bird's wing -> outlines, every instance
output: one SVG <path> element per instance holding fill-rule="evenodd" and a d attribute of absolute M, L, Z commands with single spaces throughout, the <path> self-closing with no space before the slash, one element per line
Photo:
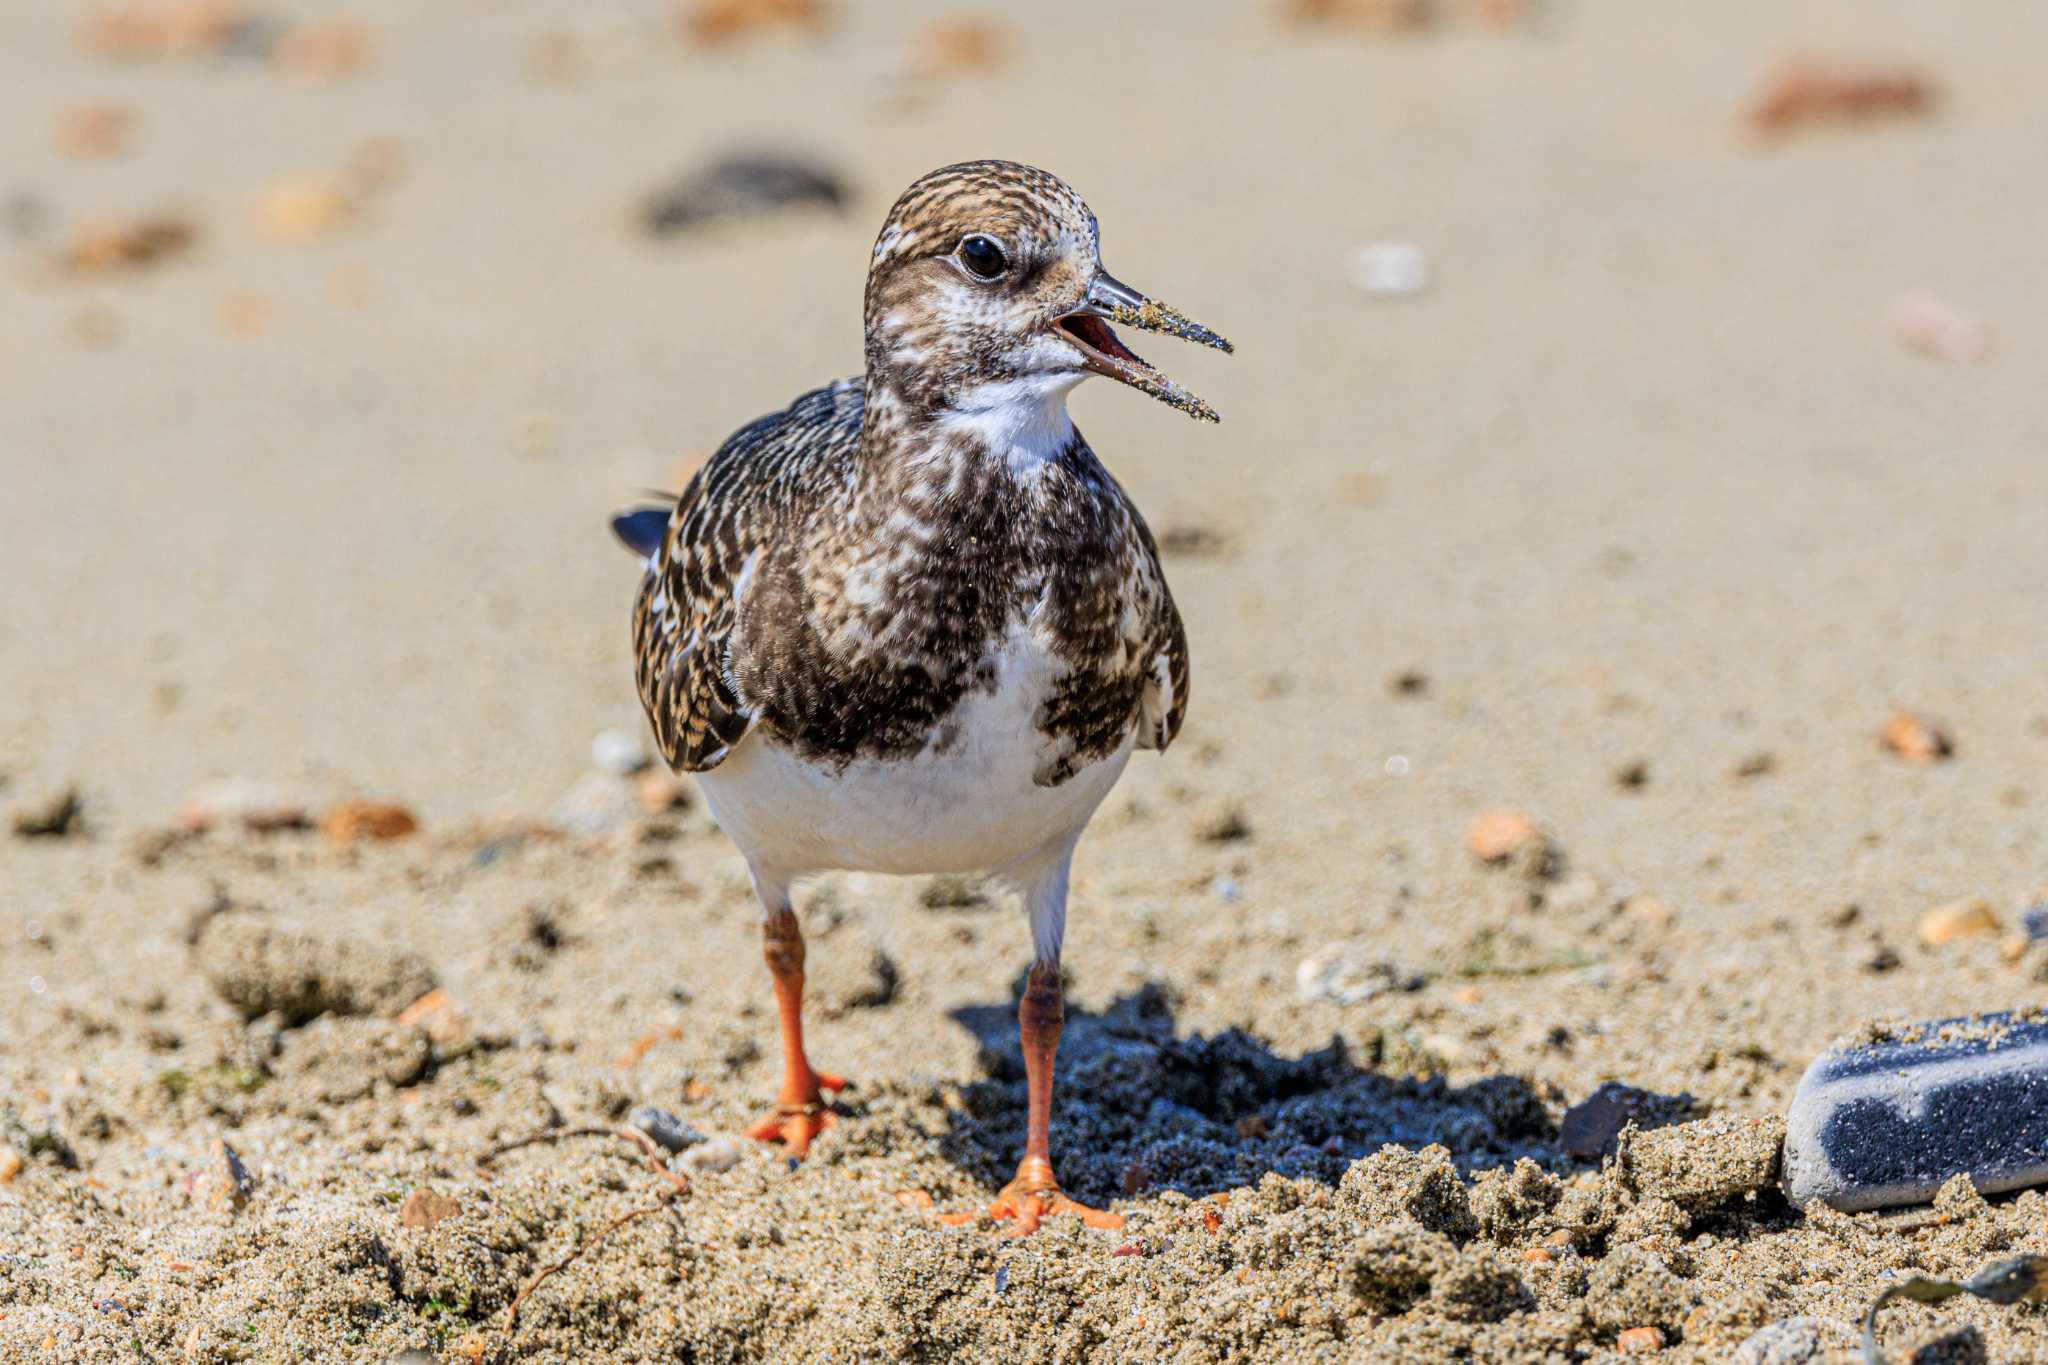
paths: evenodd
<path fill-rule="evenodd" d="M 665 759 L 680 772 L 714 768 L 752 728 L 755 712 L 734 682 L 730 659 L 733 637 L 754 568 L 763 553 L 785 540 L 793 490 L 806 479 L 830 475 L 822 466 L 858 444 L 862 394 L 857 380 L 805 394 L 787 410 L 763 418 L 734 434 L 692 479 L 669 516 L 659 553 L 652 557 L 634 611 L 634 639 L 640 696 Z"/>

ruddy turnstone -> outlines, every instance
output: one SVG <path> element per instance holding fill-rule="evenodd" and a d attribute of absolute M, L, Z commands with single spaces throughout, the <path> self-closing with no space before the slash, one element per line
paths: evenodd
<path fill-rule="evenodd" d="M 748 1132 L 801 1156 L 834 1115 L 824 1096 L 844 1083 L 810 1066 L 801 1028 L 804 944 L 791 903 L 792 880 L 807 872 L 988 873 L 1018 889 L 1028 910 L 1035 953 L 1018 1013 L 1028 1084 L 1028 1138 L 1020 1168 L 989 1211 L 1028 1233 L 1048 1214 L 1072 1213 L 1103 1227 L 1122 1221 L 1066 1198 L 1050 1164 L 1049 1126 L 1054 1060 L 1063 1020 L 1060 963 L 1071 857 L 1081 832 L 1137 747 L 1164 751 L 1180 729 L 1189 691 L 1185 635 L 1144 520 L 1069 420 L 1065 396 L 1089 374 L 1107 375 L 1207 421 L 1216 413 L 1121 344 L 1110 321 L 1231 350 L 1221 336 L 1117 281 L 1101 267 L 1095 215 L 1061 179 L 1029 166 L 989 159 L 946 167 L 917 180 L 894 205 L 874 246 L 865 293 L 865 374 L 815 390 L 733 434 L 691 481 L 674 507 L 622 512 L 613 529 L 647 564 L 633 615 L 639 694 L 668 763 L 696 775 L 712 814 L 745 856 L 764 912 L 764 954 L 775 983 L 786 1073 L 776 1109 Z"/>

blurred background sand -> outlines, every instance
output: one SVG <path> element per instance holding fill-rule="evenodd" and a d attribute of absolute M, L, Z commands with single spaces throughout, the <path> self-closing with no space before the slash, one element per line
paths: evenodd
<path fill-rule="evenodd" d="M 472 1003 L 502 988 L 471 921 L 397 875 L 308 852 L 264 869 L 212 848 L 153 881 L 122 872 L 118 837 L 165 824 L 198 781 L 242 774 L 408 803 L 429 830 L 540 817 L 587 768 L 595 731 L 638 726 L 626 629 L 636 569 L 605 533 L 605 514 L 802 390 L 857 368 L 864 259 L 894 194 L 934 165 L 992 155 L 1044 165 L 1090 200 L 1111 270 L 1233 338 L 1232 359 L 1156 342 L 1144 350 L 1224 413 L 1209 429 L 1104 383 L 1077 392 L 1074 416 L 1155 527 L 1196 548 L 1166 561 L 1192 639 L 1194 700 L 1177 750 L 1135 764 L 1082 853 L 1072 953 L 1078 999 L 1099 1005 L 1153 977 L 1186 991 L 1182 1026 L 1250 1025 L 1283 1053 L 1362 1025 L 1413 1031 L 1456 1076 L 1512 1071 L 1574 1099 L 1609 1076 L 1775 1113 L 1813 1050 L 1863 1016 L 2026 1005 L 2041 989 L 1994 935 L 1927 949 L 1914 926 L 1931 905 L 1982 894 L 2008 931 L 2048 886 L 2048 678 L 2042 180 L 2048 11 L 2022 3 L 1554 3 L 1502 27 L 1455 8 L 1414 35 L 1291 23 L 1270 3 L 1049 3 L 985 14 L 942 3 L 837 6 L 823 30 L 693 46 L 668 3 L 509 3 L 279 5 L 280 21 L 358 23 L 369 42 L 359 68 L 322 79 L 232 54 L 117 62 L 80 49 L 81 2 L 0 9 L 0 194 L 10 205 L 0 285 L 0 799 L 79 784 L 94 844 L 0 846 L 8 913 L 70 928 L 49 962 L 10 948 L 0 1007 L 15 1078 L 61 1074 L 90 1051 L 55 1010 L 104 1004 L 112 981 L 178 968 L 176 921 L 212 880 L 414 929 Z M 707 831 L 683 862 L 725 908 L 715 930 L 607 863 L 536 872 L 625 916 L 588 978 L 618 984 L 601 1011 L 575 989 L 513 1004 L 609 1052 L 641 1032 L 673 979 L 760 987 L 735 861 Z M 847 891 L 923 993 L 845 1027 L 857 1039 L 920 1038 L 864 1074 L 973 1075 L 975 1052 L 937 1021 L 947 1007 L 999 999 L 1026 951 L 1022 924 L 997 921 L 971 946 L 912 923 L 913 891 L 857 879 Z M 1564 851 L 1587 906 L 1653 897 L 1667 915 L 1647 940 L 1593 946 L 1614 969 L 1453 984 L 1482 924 L 1555 954 L 1586 946 L 1584 924 L 1526 910 L 1519 885 L 1472 866 L 1464 829 L 1492 806 L 1521 807 Z M 647 194 L 730 150 L 796 149 L 844 177 L 849 202 L 652 239 L 635 216 Z M 1744 117 L 1781 63 L 1801 55 L 1925 74 L 1931 113 L 1759 139 Z M 1444 981 L 1378 1011 L 1296 999 L 1298 959 L 1358 937 Z M 97 219 L 167 212 L 190 222 L 190 249 L 137 269 L 66 270 L 65 246 Z M 1921 290 L 1989 329 L 1989 355 L 1944 361 L 1900 344 L 1892 314 Z M 1432 275 L 1416 296 L 1369 295 L 1347 273 L 1354 247 L 1387 239 L 1419 245 Z M 289 241 L 260 215 L 265 193 L 302 179 L 348 190 L 350 212 Z M 994 23 L 994 68 L 919 72 L 932 24 L 969 15 Z M 131 111 L 122 155 L 68 155 L 53 130 L 93 103 Z M 1905 764 L 1877 741 L 1895 707 L 1928 716 L 1955 739 L 1949 761 Z M 1770 1058 L 1738 1084 L 1701 1068 L 1702 1050 L 1741 1042 Z M 210 1018 L 203 989 L 173 987 L 175 1008 Z M 1906 962 L 1869 972 L 1871 932 Z M 1249 837 L 1205 839 L 1233 811 Z"/>

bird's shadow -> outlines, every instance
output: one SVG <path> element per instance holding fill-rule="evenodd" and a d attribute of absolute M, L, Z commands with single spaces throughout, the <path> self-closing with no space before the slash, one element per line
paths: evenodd
<path fill-rule="evenodd" d="M 1352 1163 L 1389 1143 L 1415 1147 L 1441 1142 L 1467 1171 L 1530 1154 L 1550 1165 L 1558 1160 L 1553 1119 L 1533 1089 L 1520 1076 L 1498 1075 L 1458 1087 L 1437 1076 L 1392 1075 L 1372 1069 L 1373 1056 L 1357 1055 L 1340 1039 L 1297 1057 L 1282 1056 L 1242 1029 L 1184 1036 L 1176 1026 L 1173 998 L 1165 988 L 1149 983 L 1095 1014 L 1069 1006 L 1058 1056 L 1052 1134 L 1053 1158 L 1063 1186 L 1077 1198 L 1093 1202 L 1150 1191 L 1177 1190 L 1194 1197 L 1258 1182 L 1266 1173 L 1335 1183 Z M 990 1185 L 1006 1180 L 1023 1150 L 1026 1103 L 1015 1003 L 965 1006 L 950 1016 L 978 1040 L 987 1077 L 966 1086 L 941 1150 L 966 1173 Z"/>

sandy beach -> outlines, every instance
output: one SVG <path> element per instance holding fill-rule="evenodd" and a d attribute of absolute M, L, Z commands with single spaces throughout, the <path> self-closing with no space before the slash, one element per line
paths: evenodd
<path fill-rule="evenodd" d="M 1809 1059 L 1870 1023 L 2040 1005 L 2048 959 L 2023 917 L 2048 899 L 2048 416 L 2040 178 L 2048 11 L 2011 3 L 1434 4 L 1414 32 L 1252 0 L 1006 8 L 841 4 L 710 42 L 669 3 L 193 6 L 170 36 L 70 0 L 0 9 L 0 1327 L 0 1359 L 31 1361 L 946 1361 L 1721 1361 L 1774 1321 L 1817 1318 L 1808 1359 L 1850 1362 L 1863 1309 L 1891 1281 L 2048 1249 L 2048 1200 L 1951 1188 L 1932 1209 L 1850 1215 L 1792 1208 L 1776 1190 L 1776 1126 Z M 637 571 L 604 520 L 645 488 L 672 488 L 734 428 L 859 365 L 862 272 L 881 216 L 917 174 L 981 155 L 1044 165 L 1088 197 L 1110 270 L 1232 337 L 1231 358 L 1155 339 L 1143 350 L 1223 413 L 1209 428 L 1106 382 L 1076 392 L 1073 417 L 1158 532 L 1193 654 L 1192 705 L 1176 746 L 1135 759 L 1078 853 L 1054 1149 L 1070 1191 L 1126 1216 L 1117 1233 L 1059 1224 L 1021 1241 L 939 1217 L 980 1208 L 1017 1162 L 1025 1108 L 1013 1007 L 1031 948 L 1022 912 L 966 882 L 833 875 L 806 889 L 815 1060 L 858 1084 L 806 1165 L 735 1137 L 775 1091 L 775 1020 L 745 868 L 685 780 L 671 797 L 593 762 L 595 735 L 642 736 L 627 626 Z M 841 179 L 845 201 L 651 234 L 646 198 L 732 151 L 802 155 Z M 1879 1335 L 1898 1360 L 2048 1359 L 2040 1311 L 1961 1302 L 1887 1309 Z M 1802 58 L 1924 80 L 1923 106 L 1761 134 L 1748 116 L 1775 75 Z M 1572 1155 L 1559 1120 L 1609 1080 L 1654 1097 L 1617 1153 Z M 1411 243 L 1429 265 L 1419 292 L 1362 289 L 1355 251 Z M 654 1105 L 704 1137 L 670 1162 L 605 1134 Z M 419 828 L 388 840 L 321 826 L 344 801 L 394 802 Z M 1475 819 L 1507 808 L 1537 832 L 1495 864 L 1468 847 Z M 1920 762 L 1880 738 L 1902 711 L 1947 740 Z M 1976 896 L 1976 931 L 1930 943 L 1927 912 Z"/>

